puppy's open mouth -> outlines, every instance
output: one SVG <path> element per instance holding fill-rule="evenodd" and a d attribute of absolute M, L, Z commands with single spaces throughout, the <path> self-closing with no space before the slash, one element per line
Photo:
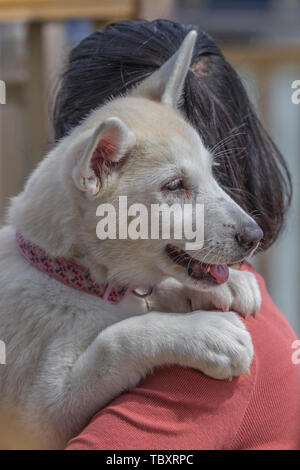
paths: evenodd
<path fill-rule="evenodd" d="M 186 268 L 187 274 L 195 280 L 213 282 L 219 284 L 223 284 L 228 280 L 229 274 L 229 270 L 227 264 L 210 264 L 204 263 L 196 259 L 191 257 L 188 253 L 170 244 L 166 245 L 166 252 L 170 259 L 176 264 L 185 268 Z"/>

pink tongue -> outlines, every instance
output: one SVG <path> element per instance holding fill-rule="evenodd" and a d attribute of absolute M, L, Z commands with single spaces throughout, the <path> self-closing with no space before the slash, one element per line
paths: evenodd
<path fill-rule="evenodd" d="M 229 270 L 227 265 L 220 265 L 212 264 L 210 268 L 210 274 L 214 277 L 218 284 L 220 284 L 224 283 L 228 280 L 229 274 Z"/>

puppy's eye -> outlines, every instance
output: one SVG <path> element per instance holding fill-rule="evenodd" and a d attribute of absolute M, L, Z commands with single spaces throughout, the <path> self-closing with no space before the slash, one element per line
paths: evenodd
<path fill-rule="evenodd" d="M 176 191 L 184 189 L 183 182 L 184 181 L 180 178 L 176 178 L 178 179 L 172 180 L 173 181 L 167 183 L 163 188 L 165 190 L 172 191 Z"/>

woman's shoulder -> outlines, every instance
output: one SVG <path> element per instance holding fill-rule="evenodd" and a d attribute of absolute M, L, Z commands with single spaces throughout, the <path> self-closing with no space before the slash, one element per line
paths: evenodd
<path fill-rule="evenodd" d="M 261 292 L 262 302 L 259 314 L 256 319 L 250 318 L 246 321 L 247 327 L 256 340 L 257 353 L 259 353 L 262 348 L 262 351 L 270 350 L 270 355 L 274 356 L 277 353 L 274 350 L 274 343 L 276 338 L 277 346 L 276 350 L 287 353 L 290 352 L 291 354 L 284 355 L 284 359 L 290 359 L 293 351 L 292 348 L 292 344 L 297 338 L 297 337 L 293 329 L 284 315 L 277 307 L 268 293 L 264 279 L 249 263 L 244 263 L 241 269 L 250 271 L 255 275 Z"/>
<path fill-rule="evenodd" d="M 294 351 L 297 344 L 297 336 L 282 312 L 275 305 L 268 292 L 263 277 L 255 271 L 252 266 L 247 263 L 241 268 L 251 271 L 256 276 L 262 296 L 262 305 L 257 319 L 250 318 L 246 321 L 247 327 L 251 334 L 254 347 L 254 358 L 251 369 L 254 381 L 252 393 L 243 420 L 231 445 L 235 448 L 260 448 L 263 444 L 263 448 L 274 449 L 278 448 L 283 449 L 300 448 L 300 404 L 299 400 L 300 392 L 300 350 L 298 355 L 299 361 Z"/>

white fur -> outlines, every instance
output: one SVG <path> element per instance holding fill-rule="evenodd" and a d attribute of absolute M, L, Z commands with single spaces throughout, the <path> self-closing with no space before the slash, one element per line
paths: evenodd
<path fill-rule="evenodd" d="M 0 366 L 0 408 L 17 416 L 18 428 L 30 433 L 37 446 L 60 448 L 86 425 L 93 414 L 128 387 L 134 386 L 153 368 L 166 364 L 176 364 L 197 369 L 219 380 L 242 374 L 248 370 L 253 354 L 251 338 L 243 323 L 235 313 L 204 312 L 203 308 L 214 306 L 225 310 L 233 308 L 245 315 L 254 313 L 259 309 L 260 297 L 254 276 L 248 273 L 231 271 L 229 282 L 213 289 L 200 285 L 194 286 L 185 271 L 169 260 L 164 251 L 167 240 L 98 240 L 96 236 L 96 207 L 101 202 L 114 203 L 119 195 L 127 195 L 129 203 L 139 201 L 149 207 L 151 203 L 172 202 L 161 190 L 161 186 L 168 178 L 184 173 L 190 184 L 201 196 L 207 208 L 206 238 L 213 240 L 209 251 L 204 248 L 193 256 L 211 263 L 217 262 L 230 263 L 240 258 L 234 237 L 232 225 L 250 219 L 222 190 L 213 178 L 211 170 L 211 158 L 197 134 L 175 109 L 189 64 L 179 52 L 173 66 L 156 73 L 155 81 L 161 96 L 153 94 L 153 77 L 129 96 L 120 98 L 95 111 L 54 148 L 31 175 L 23 192 L 12 201 L 7 224 L 0 232 L 0 337 L 7 345 L 7 366 Z M 150 299 L 153 311 L 147 312 L 145 301 L 131 294 L 121 306 L 114 306 L 95 297 L 72 289 L 41 273 L 28 263 L 17 250 L 15 239 L 16 230 L 54 256 L 70 258 L 88 268 L 95 281 L 156 286 Z M 89 158 L 96 142 L 101 143 L 102 129 L 111 130 L 111 125 L 115 128 L 111 134 L 121 161 L 100 183 L 90 169 Z M 191 48 L 194 40 L 193 34 L 189 39 Z M 225 226 L 229 219 L 232 227 Z"/>

